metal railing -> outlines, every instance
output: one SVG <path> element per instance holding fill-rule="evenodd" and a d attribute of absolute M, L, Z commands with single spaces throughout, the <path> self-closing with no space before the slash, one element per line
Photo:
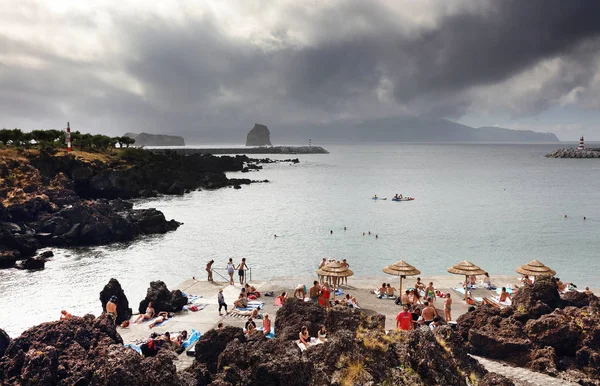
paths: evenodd
<path fill-rule="evenodd" d="M 211 270 L 213 274 L 215 273 L 222 278 L 225 282 L 229 282 L 229 275 L 226 267 L 222 268 L 223 267 L 212 267 Z M 252 270 L 250 266 L 243 270 L 245 271 L 243 284 L 244 283 L 245 285 L 248 281 L 252 281 Z M 233 274 L 234 282 L 235 282 L 238 277 L 236 277 L 237 275 L 237 271 L 239 270 L 234 270 L 234 276 Z M 223 274 L 219 273 L 221 272 L 225 273 Z M 213 278 L 214 280 L 214 275 Z"/>

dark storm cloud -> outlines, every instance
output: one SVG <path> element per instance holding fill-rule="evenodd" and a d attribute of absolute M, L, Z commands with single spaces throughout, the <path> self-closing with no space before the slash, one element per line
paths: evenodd
<path fill-rule="evenodd" d="M 221 128 L 248 128 L 256 121 L 275 123 L 327 120 L 338 117 L 365 117 L 408 112 L 446 117 L 459 117 L 474 103 L 473 88 L 492 87 L 529 70 L 545 59 L 559 58 L 570 65 L 563 67 L 556 79 L 542 86 L 554 100 L 578 86 L 586 87 L 595 74 L 598 55 L 596 42 L 600 33 L 600 1 L 523 1 L 509 0 L 481 2 L 442 12 L 430 23 L 406 25 L 387 7 L 374 2 L 346 1 L 316 13 L 294 9 L 282 15 L 302 21 L 288 28 L 284 19 L 271 32 L 273 45 L 257 44 L 224 33 L 221 20 L 209 14 L 175 23 L 167 17 L 151 16 L 130 19 L 114 11 L 113 17 L 122 51 L 117 58 L 79 61 L 55 54 L 43 47 L 18 43 L 0 34 L 0 47 L 6 54 L 34 56 L 44 63 L 40 66 L 21 67 L 0 62 L 0 114 L 11 123 L 36 120 L 50 124 L 70 118 L 85 122 L 91 129 L 119 133 L 130 131 L 190 132 Z M 139 85 L 141 91 L 135 92 L 109 77 L 98 75 L 107 72 L 121 72 Z M 313 36 L 307 44 L 293 42 L 294 28 L 306 28 Z M 537 95 L 525 104 L 535 110 L 548 106 L 549 100 Z"/>

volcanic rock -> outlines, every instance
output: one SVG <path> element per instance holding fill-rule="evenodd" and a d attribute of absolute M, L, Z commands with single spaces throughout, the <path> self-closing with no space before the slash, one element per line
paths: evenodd
<path fill-rule="evenodd" d="M 145 311 L 151 301 L 156 314 L 162 311 L 171 312 L 180 312 L 188 302 L 188 298 L 184 296 L 180 290 L 169 291 L 165 283 L 161 281 L 151 281 L 149 289 L 148 287 L 146 298 L 140 302 L 138 310 L 142 315 Z"/>
<path fill-rule="evenodd" d="M 302 300 L 291 298 L 285 302 L 283 307 L 278 310 L 274 325 L 277 335 L 277 339 L 291 340 L 292 339 L 298 339 L 299 333 L 302 326 L 307 326 L 310 336 L 316 336 L 318 331 L 327 318 L 327 313 L 324 308 L 313 302 L 305 302 Z"/>
<path fill-rule="evenodd" d="M 246 146 L 272 146 L 270 139 L 270 133 L 268 128 L 264 125 L 256 123 L 253 128 L 247 135 Z"/>
<path fill-rule="evenodd" d="M 200 338 L 195 347 L 195 355 L 196 361 L 205 364 L 211 372 L 216 372 L 219 355 L 223 352 L 229 343 L 237 339 L 240 343 L 246 341 L 242 328 L 227 326 L 220 330 L 214 329 L 210 330 Z"/>
<path fill-rule="evenodd" d="M 129 306 L 128 300 L 120 284 L 117 279 L 111 278 L 100 293 L 100 299 L 102 306 L 103 312 L 106 312 L 106 305 L 112 296 L 117 296 L 117 315 L 116 322 L 119 326 L 123 321 L 131 319 L 132 314 L 132 310 Z"/>
<path fill-rule="evenodd" d="M 1 358 L 4 354 L 11 341 L 10 337 L 8 335 L 4 330 L 0 329 L 0 356 Z"/>
<path fill-rule="evenodd" d="M 556 282 L 551 277 L 541 277 L 536 280 L 533 286 L 522 286 L 519 290 L 512 298 L 512 306 L 516 313 L 514 317 L 524 322 L 532 318 L 537 318 L 543 315 L 551 312 L 560 305 L 560 295 L 557 288 Z"/>

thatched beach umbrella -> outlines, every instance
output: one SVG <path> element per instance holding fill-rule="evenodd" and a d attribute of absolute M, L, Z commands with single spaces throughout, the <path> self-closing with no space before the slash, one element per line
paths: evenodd
<path fill-rule="evenodd" d="M 417 275 L 421 273 L 418 269 L 402 260 L 398 262 L 387 266 L 383 268 L 383 272 L 392 275 L 400 276 L 400 286 L 399 291 L 401 297 L 402 294 L 402 281 L 404 277 Z"/>
<path fill-rule="evenodd" d="M 486 271 L 481 269 L 481 268 L 466 260 L 465 260 L 457 264 L 452 267 L 447 269 L 448 272 L 454 274 L 465 275 L 467 283 L 468 281 L 468 276 L 473 275 L 480 275 L 485 274 Z M 465 301 L 467 298 L 467 291 L 465 287 Z"/>
<path fill-rule="evenodd" d="M 342 277 L 348 277 L 353 275 L 353 271 L 343 264 L 335 261 L 331 261 L 326 264 L 322 267 L 316 271 L 318 275 L 324 276 L 333 279 L 334 283 L 333 294 L 335 299 L 335 292 L 337 288 L 338 279 Z"/>
<path fill-rule="evenodd" d="M 522 265 L 516 269 L 516 272 L 521 274 L 535 277 L 542 276 L 553 276 L 557 273 L 537 260 L 533 260 L 528 263 L 523 265 Z"/>

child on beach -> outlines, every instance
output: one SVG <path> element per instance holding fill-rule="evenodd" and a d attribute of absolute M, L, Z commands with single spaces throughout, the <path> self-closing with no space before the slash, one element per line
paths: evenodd
<path fill-rule="evenodd" d="M 222 316 L 222 311 L 221 313 L 222 308 L 226 308 L 225 309 L 226 314 L 228 314 L 227 305 L 225 301 L 223 293 L 223 289 L 221 288 L 219 291 L 218 296 L 219 314 L 219 316 Z"/>
<path fill-rule="evenodd" d="M 426 287 L 425 292 L 425 297 L 427 298 L 431 298 L 434 302 L 436 299 L 436 295 L 435 290 L 433 286 L 433 282 L 429 282 L 429 285 Z"/>

